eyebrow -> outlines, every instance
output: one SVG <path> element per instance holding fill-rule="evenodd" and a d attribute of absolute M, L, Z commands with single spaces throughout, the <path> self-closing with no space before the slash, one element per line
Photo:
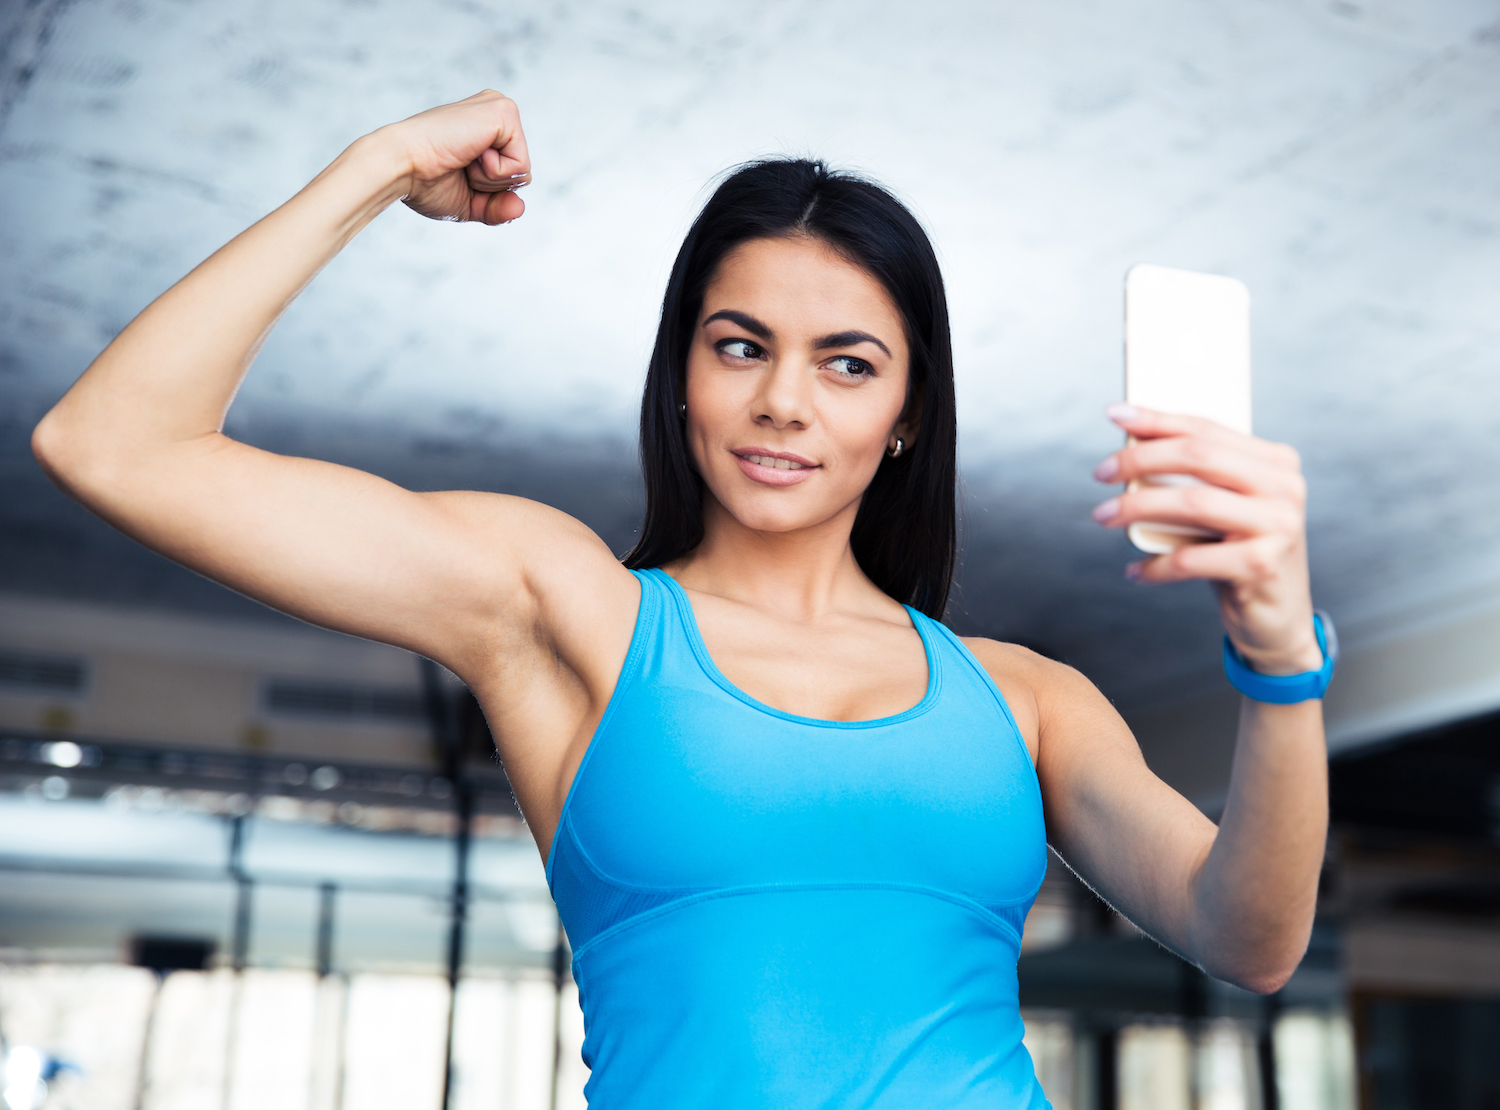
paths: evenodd
<path fill-rule="evenodd" d="M 717 312 L 705 318 L 703 322 L 704 327 L 717 320 L 727 320 L 745 329 L 760 339 L 767 340 L 774 338 L 774 333 L 770 327 L 751 315 L 735 310 L 726 309 Z"/>
<path fill-rule="evenodd" d="M 862 342 L 869 342 L 883 351 L 888 357 L 892 357 L 889 347 L 875 336 L 861 330 L 847 330 L 822 337 L 814 341 L 813 348 L 819 350 L 854 346 Z M 746 313 L 730 309 L 714 312 L 703 321 L 704 326 L 718 320 L 726 320 L 740 326 L 758 338 L 769 341 L 774 338 L 774 331 L 762 321 Z"/>
<path fill-rule="evenodd" d="M 823 349 L 847 347 L 853 346 L 863 342 L 868 342 L 880 348 L 890 358 L 891 354 L 889 349 L 881 340 L 866 332 L 858 330 L 850 330 L 823 337 L 815 341 L 814 349 Z"/>

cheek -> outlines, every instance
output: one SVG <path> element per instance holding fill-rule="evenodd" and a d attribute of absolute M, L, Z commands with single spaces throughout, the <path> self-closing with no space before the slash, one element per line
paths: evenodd
<path fill-rule="evenodd" d="M 830 405 L 825 411 L 823 422 L 833 454 L 838 463 L 840 486 L 865 486 L 872 480 L 885 455 L 891 428 L 899 416 L 899 410 L 892 410 L 888 404 L 851 403 Z"/>
<path fill-rule="evenodd" d="M 702 442 L 717 442 L 724 439 L 741 437 L 754 401 L 754 381 L 750 376 L 716 372 L 717 367 L 695 369 L 696 358 L 690 358 L 683 395 L 687 408 L 686 418 L 688 435 L 696 455 Z"/>
<path fill-rule="evenodd" d="M 845 416 L 845 423 L 848 430 L 847 441 L 850 447 L 858 452 L 861 458 L 874 458 L 877 462 L 884 455 L 893 429 L 900 418 L 904 403 L 904 395 L 893 397 L 888 394 L 880 397 L 859 398 L 860 404 L 851 407 Z"/>
<path fill-rule="evenodd" d="M 685 378 L 682 395 L 688 406 L 690 422 L 696 413 L 708 410 L 714 403 L 713 375 L 703 366 L 704 354 L 695 346 L 690 352 L 685 373 Z"/>
<path fill-rule="evenodd" d="M 738 410 L 724 377 L 695 367 L 700 354 L 695 350 L 690 356 L 682 395 L 687 407 L 683 423 L 689 454 L 700 474 L 708 476 L 709 444 L 719 443 L 727 437 L 732 438 L 729 424 Z"/>

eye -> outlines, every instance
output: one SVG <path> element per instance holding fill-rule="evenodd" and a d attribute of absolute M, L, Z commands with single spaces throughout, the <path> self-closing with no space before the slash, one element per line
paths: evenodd
<path fill-rule="evenodd" d="M 732 359 L 744 361 L 752 361 L 763 357 L 764 351 L 756 344 L 748 340 L 735 338 L 720 341 L 714 345 L 718 351 Z"/>
<path fill-rule="evenodd" d="M 824 365 L 834 371 L 836 375 L 848 378 L 861 378 L 873 376 L 874 370 L 871 364 L 864 360 L 850 356 L 838 356 L 830 360 Z"/>

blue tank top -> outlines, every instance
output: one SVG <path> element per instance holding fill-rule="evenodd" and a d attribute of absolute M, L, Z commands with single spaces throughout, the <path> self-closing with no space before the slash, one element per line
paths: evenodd
<path fill-rule="evenodd" d="M 642 592 L 634 634 L 617 686 L 571 786 L 549 854 L 546 875 L 570 941 L 585 1026 L 583 1059 L 593 1071 L 585 1091 L 593 1110 L 880 1108 L 1020 1110 L 1048 1107 L 1023 1043 L 1015 974 L 1023 923 L 1046 869 L 1042 799 L 1029 755 L 1002 694 L 973 656 L 946 627 L 908 609 L 926 650 L 929 687 L 918 705 L 891 717 L 851 722 L 808 719 L 769 707 L 729 683 L 705 650 L 687 595 L 666 573 L 636 572 Z"/>

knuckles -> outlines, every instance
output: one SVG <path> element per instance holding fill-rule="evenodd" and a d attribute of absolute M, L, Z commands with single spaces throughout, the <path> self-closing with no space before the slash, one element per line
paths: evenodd
<path fill-rule="evenodd" d="M 1212 508 L 1218 491 L 1214 487 L 1200 486 L 1195 486 L 1181 490 L 1181 497 L 1183 506 L 1186 511 L 1195 515 L 1202 515 L 1208 513 Z"/>
<path fill-rule="evenodd" d="M 1308 491 L 1306 479 L 1299 471 L 1289 476 L 1288 483 L 1288 498 L 1297 507 L 1299 511 L 1305 508 Z"/>
<path fill-rule="evenodd" d="M 1187 439 L 1183 445 L 1182 451 L 1185 461 L 1194 466 L 1201 468 L 1206 468 L 1214 462 L 1216 453 L 1215 447 L 1210 442 L 1203 438 L 1195 436 Z"/>
<path fill-rule="evenodd" d="M 1289 444 L 1277 443 L 1274 445 L 1277 462 L 1282 467 L 1300 474 L 1302 463 L 1300 452 Z"/>
<path fill-rule="evenodd" d="M 1271 577 L 1278 570 L 1283 559 L 1282 545 L 1277 543 L 1274 537 L 1261 537 L 1247 545 L 1245 556 L 1246 568 L 1253 577 L 1262 579 Z"/>

